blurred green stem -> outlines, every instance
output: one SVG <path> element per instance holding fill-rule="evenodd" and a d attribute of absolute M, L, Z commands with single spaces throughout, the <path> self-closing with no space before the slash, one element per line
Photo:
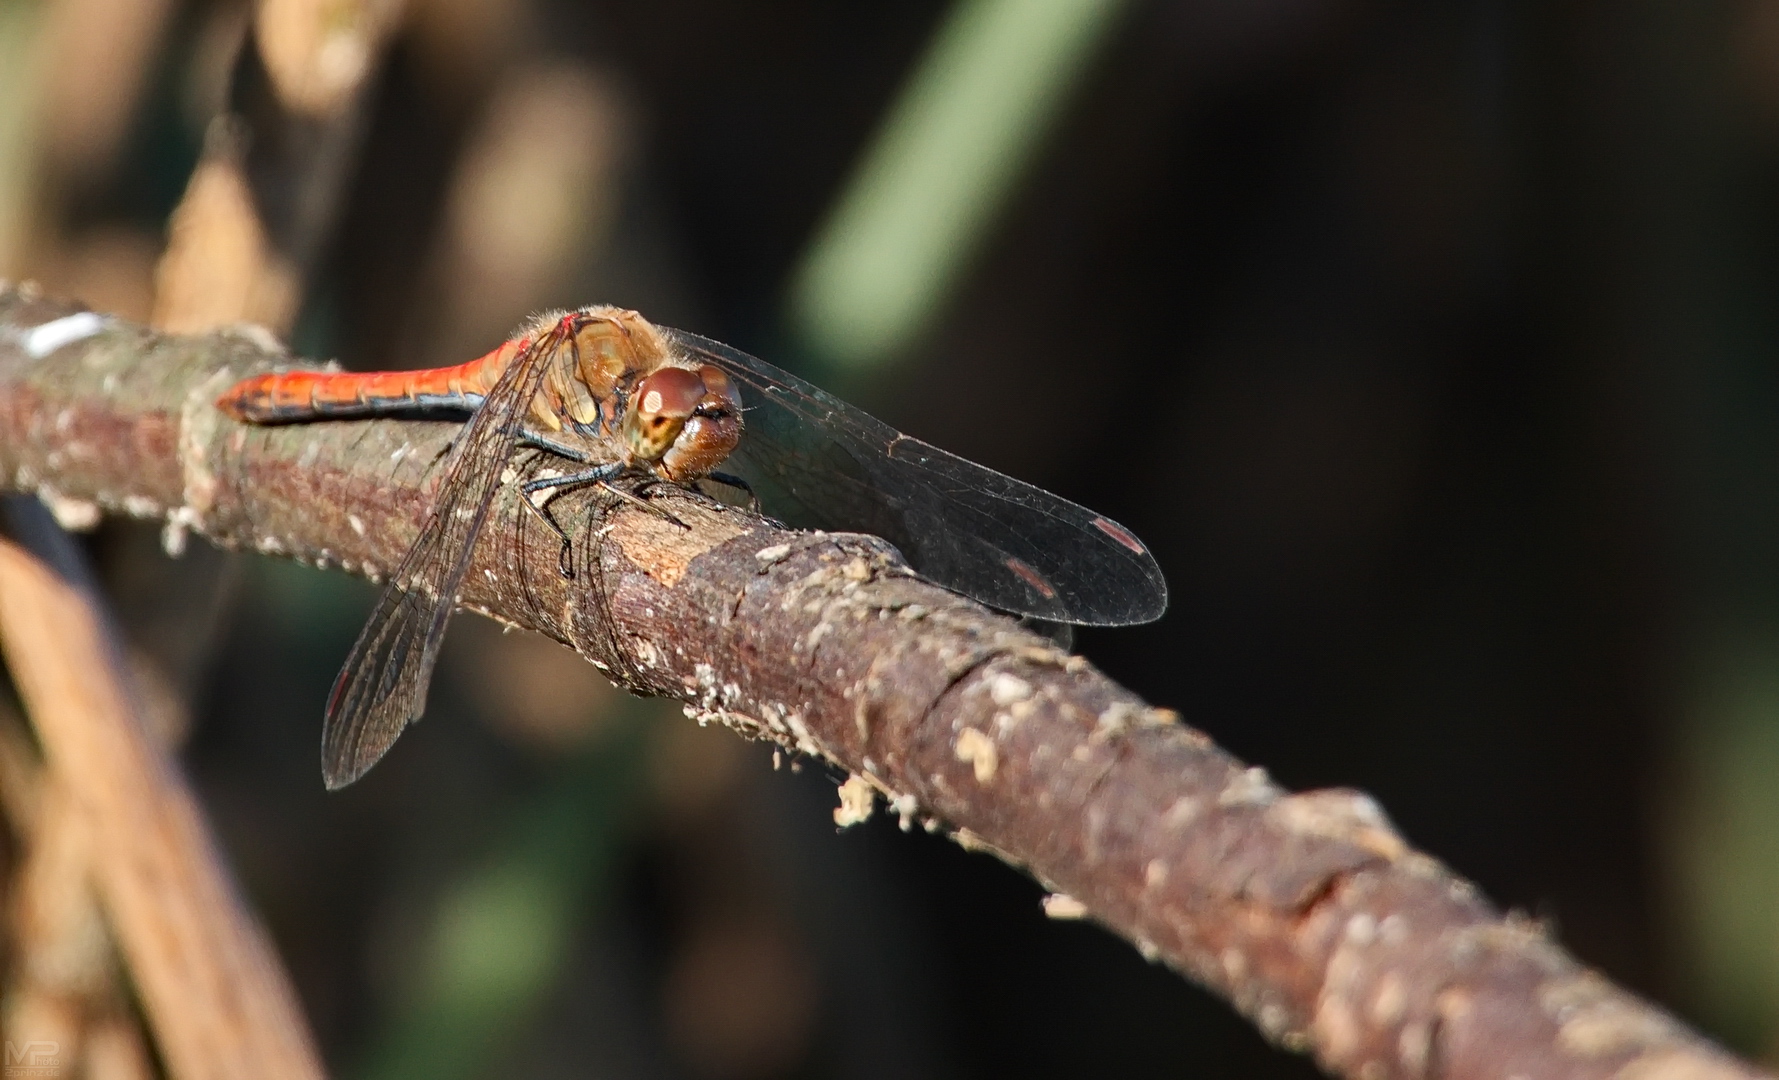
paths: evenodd
<path fill-rule="evenodd" d="M 1679 872 L 1671 880 L 1682 915 L 1681 931 L 1695 998 L 1722 1037 L 1752 1052 L 1771 1051 L 1773 1034 L 1779 1023 L 1779 782 L 1779 639 L 1752 633 L 1718 642 L 1691 706 L 1679 770 L 1680 782 L 1670 801 L 1668 850 Z"/>
<path fill-rule="evenodd" d="M 792 280 L 790 319 L 801 344 L 822 360 L 858 372 L 892 360 L 926 327 L 987 232 L 1055 117 L 1122 9 L 1122 0 L 959 0 L 911 77 Z"/>
<path fill-rule="evenodd" d="M 36 125 L 40 78 L 39 50 L 32 47 L 38 43 L 42 5 L 31 0 L 0 0 L 0 279 L 22 273 L 21 261 L 29 234 L 36 161 Z"/>

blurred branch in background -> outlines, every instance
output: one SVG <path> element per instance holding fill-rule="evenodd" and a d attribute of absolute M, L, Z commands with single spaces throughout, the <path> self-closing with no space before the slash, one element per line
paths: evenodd
<path fill-rule="evenodd" d="M 37 138 L 40 53 L 34 49 L 40 13 L 36 5 L 8 4 L 0 7 L 0 276 L 17 276 L 23 269 L 21 255 L 33 217 L 30 204 L 35 180 L 33 165 L 36 155 L 30 152 Z"/>
<path fill-rule="evenodd" d="M 0 168 L 0 274 L 17 274 L 29 267 L 37 276 L 64 285 L 82 284 L 87 295 L 102 295 L 138 315 L 147 313 L 130 299 L 143 293 L 128 282 L 132 265 L 142 266 L 150 240 L 112 231 L 72 237 L 61 232 L 72 201 L 89 190 L 117 159 L 174 5 L 164 0 L 59 0 L 43 3 L 9 3 L 0 12 Z"/>
<path fill-rule="evenodd" d="M 90 851 L 90 868 L 165 1060 L 181 1080 L 252 1075 L 298 1080 L 322 1075 L 299 1007 L 268 939 L 239 899 L 193 797 L 160 740 L 147 728 L 90 584 L 79 580 L 81 555 L 42 508 L 20 502 L 12 512 L 11 526 L 55 562 L 53 569 L 17 544 L 0 545 L 0 643 L 50 764 L 38 803 L 32 865 L 60 863 L 61 897 L 28 897 L 51 904 L 42 917 L 81 920 L 85 874 L 75 865 Z M 53 938 L 85 937 L 91 948 L 102 948 L 90 922 Z M 69 1024 L 63 1053 L 74 1055 L 80 1029 Z M 50 958 L 25 956 L 27 968 Z"/>
<path fill-rule="evenodd" d="M 1779 648 L 1758 648 L 1763 635 L 1746 628 L 1740 635 L 1724 635 L 1703 663 L 1690 705 L 1692 728 L 1675 764 L 1677 784 L 1662 825 L 1674 874 L 1667 887 L 1681 915 L 1688 962 L 1689 990 L 1721 1028 L 1751 1045 L 1767 1044 L 1769 1061 L 1779 1057 L 1779 968 L 1772 963 L 1772 950 L 1779 946 L 1779 852 L 1775 848 L 1779 817 Z"/>
<path fill-rule="evenodd" d="M 1762 1075 L 1572 959 L 1536 923 L 1499 913 L 1469 884 L 1403 842 L 1368 797 L 1339 789 L 1289 795 L 1194 731 L 999 615 L 917 579 L 875 538 L 790 533 L 759 519 L 663 489 L 682 530 L 620 504 L 601 527 L 582 531 L 584 582 L 557 573 L 559 549 L 510 498 L 497 507 L 465 581 L 462 604 L 569 643 L 641 692 L 677 698 L 693 713 L 846 769 L 841 821 L 861 821 L 881 795 L 898 814 L 1025 868 L 1056 892 L 1046 909 L 1058 919 L 1089 915 L 1230 1001 L 1275 1042 L 1311 1052 L 1327 1070 L 1359 1078 L 1423 1076 L 1433 1062 L 1448 1076 Z M 105 323 L 17 293 L 0 297 L 0 472 L 36 490 L 155 515 L 218 540 L 379 575 L 394 563 L 428 513 L 431 466 L 449 433 L 439 425 L 386 423 L 242 431 L 207 405 L 219 384 L 285 359 L 249 334 L 165 338 L 122 323 Z M 562 520 L 581 522 L 596 511 L 586 494 L 563 496 Z"/>
<path fill-rule="evenodd" d="M 168 24 L 177 7 L 173 0 L 59 0 L 42 5 L 41 40 L 32 51 L 43 60 L 39 129 L 44 187 L 39 196 L 47 201 L 61 198 L 56 187 L 70 179 L 83 183 L 115 164 Z M 61 214 L 52 211 L 48 220 L 58 220 Z"/>
<path fill-rule="evenodd" d="M 206 57 L 229 70 L 227 108 L 210 123 L 204 155 L 172 220 L 170 243 L 155 273 L 154 318 L 189 330 L 252 319 L 288 330 L 333 215 L 362 128 L 363 98 L 399 4 L 267 0 L 249 25 L 247 9 L 223 4 L 211 12 Z M 150 242 L 66 235 L 72 205 L 116 159 L 174 4 L 59 0 L 34 13 L 31 5 L 7 4 L 0 49 L 16 48 L 32 61 L 6 67 L 18 84 L 0 115 L 0 192 L 0 234 L 0 267 L 33 266 L 44 276 L 146 313 L 146 292 Z M 178 1075 L 318 1075 L 319 1065 L 274 954 L 228 911 L 190 920 L 156 916 L 134 880 L 99 861 L 95 866 L 158 1041 Z M 117 859 L 116 847 L 92 842 L 91 829 L 120 838 L 149 816 L 74 817 L 80 792 L 129 789 L 130 777 L 70 775 L 100 764 L 64 749 L 38 784 L 45 793 L 30 830 L 16 830 L 28 855 L 20 880 L 19 982 L 9 991 L 9 1008 L 21 1031 L 55 1031 L 62 1055 L 89 1063 L 128 1058 L 130 1022 L 87 889 L 89 852 Z M 227 566 L 199 559 L 180 568 L 177 600 L 144 606 L 136 614 L 161 632 L 148 650 L 128 649 L 137 703 L 153 721 L 145 731 L 175 746 L 187 728 L 185 697 L 232 580 Z M 77 1003 L 81 969 L 93 1015 L 46 1028 L 44 1002 Z M 209 866 L 214 881 L 194 884 L 200 895 L 233 893 L 224 869 Z M 81 966 L 51 977 L 72 942 L 85 945 Z M 232 964 L 240 964 L 265 987 L 230 985 Z M 195 873 L 176 856 L 160 873 Z M 182 829 L 202 829 L 189 806 Z"/>
<path fill-rule="evenodd" d="M 364 128 L 367 88 L 372 85 L 385 42 L 402 10 L 399 0 L 261 0 L 252 26 L 251 47 L 240 48 L 227 112 L 211 122 L 202 159 L 170 224 L 168 247 L 158 266 L 154 322 L 169 329 L 186 332 L 247 320 L 288 332 L 303 298 L 305 281 L 326 238 Z"/>
<path fill-rule="evenodd" d="M 8 709 L 0 714 L 0 787 L 7 823 L 14 835 L 30 841 L 14 882 L 7 925 L 13 953 L 0 995 L 0 1031 L 53 1045 L 58 1066 L 77 1067 L 94 1080 L 144 1080 L 153 1075 L 149 1054 L 92 887 L 92 823 L 67 788 L 44 769 L 21 718 Z"/>
<path fill-rule="evenodd" d="M 628 152 L 630 118 L 610 77 L 582 61 L 526 59 L 509 67 L 472 125 L 449 180 L 440 225 L 428 257 L 429 303 L 422 304 L 405 320 L 410 330 L 399 344 L 398 360 L 428 365 L 460 362 L 465 354 L 503 339 L 528 313 L 550 303 L 579 304 L 576 279 L 584 264 L 606 249 L 620 199 L 618 176 Z"/>
<path fill-rule="evenodd" d="M 904 87 L 791 279 L 788 318 L 802 345 L 819 361 L 859 373 L 893 359 L 929 327 L 980 246 L 1125 6 L 1121 0 L 963 0 L 952 6 L 931 45 Z"/>

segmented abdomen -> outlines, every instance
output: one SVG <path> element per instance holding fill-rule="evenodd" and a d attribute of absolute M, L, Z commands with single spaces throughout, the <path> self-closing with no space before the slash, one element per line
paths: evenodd
<path fill-rule="evenodd" d="M 474 410 L 523 343 L 508 342 L 492 352 L 462 365 L 424 370 L 367 373 L 299 371 L 266 374 L 248 378 L 233 386 L 216 401 L 218 408 L 241 421 L 270 423 L 401 414 L 430 410 Z"/>

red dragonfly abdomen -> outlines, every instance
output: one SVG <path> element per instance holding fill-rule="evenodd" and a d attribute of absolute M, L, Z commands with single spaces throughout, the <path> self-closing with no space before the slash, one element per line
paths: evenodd
<path fill-rule="evenodd" d="M 297 422 L 324 419 L 382 416 L 436 410 L 473 411 L 526 342 L 514 340 L 481 357 L 461 365 L 412 371 L 374 372 L 337 372 L 293 371 L 256 376 L 235 384 L 216 401 L 217 407 L 237 419 L 257 423 Z"/>

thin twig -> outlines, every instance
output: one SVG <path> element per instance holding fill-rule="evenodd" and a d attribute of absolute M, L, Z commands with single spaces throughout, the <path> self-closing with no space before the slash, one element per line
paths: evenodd
<path fill-rule="evenodd" d="M 890 546 L 872 537 L 797 533 L 682 491 L 659 494 L 689 531 L 624 506 L 602 515 L 566 496 L 557 517 L 578 521 L 575 581 L 557 573 L 557 545 L 505 494 L 478 549 L 461 603 L 568 643 L 636 690 L 676 698 L 695 716 L 823 758 L 848 773 L 844 816 L 855 821 L 880 797 L 900 816 L 1024 867 L 1053 890 L 1052 915 L 1087 915 L 1229 1000 L 1280 1045 L 1309 1052 L 1329 1071 L 1353 1077 L 1750 1077 L 1763 1075 L 1575 961 L 1535 922 L 1500 914 L 1468 883 L 1404 843 L 1369 797 L 1342 789 L 1290 795 L 1195 732 L 1009 620 L 914 577 Z M 64 321 L 70 309 L 16 294 L 0 297 L 0 476 L 77 517 L 89 505 L 168 520 L 170 548 L 194 530 L 226 546 L 250 548 L 376 577 L 393 565 L 425 519 L 451 424 L 377 422 L 248 429 L 223 419 L 210 403 L 228 381 L 286 358 L 260 333 L 165 338 L 128 324 Z"/>

